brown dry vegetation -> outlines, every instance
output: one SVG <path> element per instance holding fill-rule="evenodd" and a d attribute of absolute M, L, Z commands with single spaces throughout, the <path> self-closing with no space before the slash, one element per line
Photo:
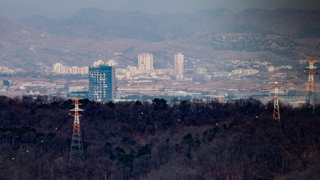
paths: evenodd
<path fill-rule="evenodd" d="M 319 112 L 312 113 L 307 107 L 295 108 L 281 104 L 281 123 L 271 119 L 273 108 L 271 103 L 265 105 L 254 99 L 240 100 L 223 104 L 213 100 L 208 102 L 196 103 L 185 101 L 168 104 L 164 99 L 154 99 L 152 104 L 140 101 L 102 104 L 81 99 L 82 107 L 85 111 L 81 113 L 81 125 L 84 147 L 83 159 L 76 162 L 69 159 L 73 121 L 73 117 L 69 116 L 69 111 L 72 107 L 72 100 L 47 101 L 42 96 L 35 100 L 28 97 L 21 99 L 13 99 L 0 97 L 0 179 L 118 179 L 130 179 L 134 180 L 157 179 L 189 180 L 246 179 L 264 180 L 277 178 L 284 179 L 291 179 L 315 176 L 319 166 L 320 132 L 320 125 Z"/>

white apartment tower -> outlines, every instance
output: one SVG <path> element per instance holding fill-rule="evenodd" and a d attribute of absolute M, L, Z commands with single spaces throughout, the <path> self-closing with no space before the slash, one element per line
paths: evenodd
<path fill-rule="evenodd" d="M 52 72 L 56 72 L 58 68 L 59 68 L 63 66 L 61 63 L 56 63 L 52 65 Z"/>
<path fill-rule="evenodd" d="M 145 53 L 143 53 L 138 55 L 138 70 L 143 71 L 153 70 L 153 54 Z"/>
<path fill-rule="evenodd" d="M 93 67 L 99 67 L 100 65 L 104 65 L 104 62 L 102 60 L 98 60 L 93 62 Z"/>
<path fill-rule="evenodd" d="M 182 53 L 178 53 L 174 55 L 175 72 L 175 74 L 179 75 L 183 75 L 184 69 L 184 55 Z"/>

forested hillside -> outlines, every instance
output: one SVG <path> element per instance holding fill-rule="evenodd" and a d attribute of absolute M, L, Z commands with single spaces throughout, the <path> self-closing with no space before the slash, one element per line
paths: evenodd
<path fill-rule="evenodd" d="M 311 113 L 312 109 L 306 107 L 294 108 L 280 103 L 281 122 L 272 119 L 273 103 L 265 105 L 254 99 L 238 100 L 234 102 L 222 103 L 213 100 L 206 102 L 192 102 L 186 101 L 170 103 L 162 99 L 154 99 L 151 103 L 138 101 L 101 104 L 87 100 L 79 100 L 83 104 L 79 107 L 85 110 L 80 118 L 84 149 L 83 160 L 71 161 L 69 157 L 73 125 L 73 118 L 70 111 L 73 107 L 71 100 L 62 100 L 48 101 L 44 97 L 15 99 L 0 97 L 0 179 L 48 179 L 113 179 L 148 180 L 152 179 L 161 180 L 239 180 L 298 179 L 314 179 L 319 177 L 320 153 L 320 112 Z"/>

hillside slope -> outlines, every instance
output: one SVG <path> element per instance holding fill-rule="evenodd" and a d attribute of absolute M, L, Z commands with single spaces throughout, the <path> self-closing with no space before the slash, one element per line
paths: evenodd
<path fill-rule="evenodd" d="M 154 15 L 136 12 L 106 12 L 100 9 L 88 8 L 77 12 L 68 18 L 54 20 L 39 16 L 35 16 L 23 19 L 23 23 L 0 16 L 1 25 L 0 44 L 1 48 L 0 60 L 3 65 L 14 67 L 22 67 L 31 72 L 38 68 L 34 65 L 40 62 L 48 66 L 56 62 L 60 62 L 66 65 L 90 66 L 93 62 L 100 58 L 105 60 L 114 59 L 122 66 L 132 65 L 136 66 L 138 53 L 148 52 L 154 54 L 155 68 L 173 68 L 173 55 L 181 51 L 186 57 L 186 67 L 193 66 L 195 59 L 223 60 L 230 59 L 268 61 L 276 64 L 280 64 L 286 61 L 288 65 L 295 66 L 296 60 L 305 59 L 307 55 L 316 55 L 320 53 L 320 11 L 311 11 L 284 9 L 273 10 L 249 9 L 238 13 L 234 13 L 225 9 L 199 11 L 194 13 L 185 13 L 175 14 L 165 13 Z"/>
<path fill-rule="evenodd" d="M 71 17 L 64 19 L 56 20 L 52 20 L 39 16 L 30 17 L 23 19 L 24 23 L 49 32 L 53 34 L 91 38 L 100 40 L 106 37 L 114 37 L 128 39 L 136 39 L 156 42 L 165 40 L 169 40 L 185 38 L 198 33 L 243 33 L 269 35 L 278 35 L 297 38 L 320 38 L 320 10 L 314 11 L 283 9 L 274 10 L 250 9 L 242 11 L 238 13 L 234 13 L 225 9 L 204 10 L 193 13 L 182 13 L 178 14 L 164 13 L 153 15 L 137 12 L 106 12 L 100 9 L 94 8 L 87 8 L 74 13 Z"/>
<path fill-rule="evenodd" d="M 241 179 L 270 180 L 278 177 L 289 178 L 292 171 L 302 177 L 312 174 L 320 163 L 319 158 L 320 143 L 319 138 L 320 130 L 319 111 L 312 114 L 310 109 L 304 108 L 294 108 L 281 104 L 280 109 L 282 118 L 281 122 L 272 120 L 272 103 L 265 105 L 254 99 L 243 100 L 222 104 L 215 101 L 194 104 L 186 101 L 168 106 L 166 100 L 154 99 L 152 104 L 144 102 L 129 102 L 100 104 L 81 99 L 83 111 L 80 120 L 84 146 L 83 160 L 78 163 L 74 163 L 77 159 L 69 159 L 73 120 L 68 111 L 72 108 L 72 101 L 53 101 L 45 104 L 41 99 L 33 100 L 26 97 L 22 100 L 0 97 L 0 161 L 0 179 L 7 179 L 83 179 L 140 179 L 193 179 L 211 180 L 224 179 Z"/>

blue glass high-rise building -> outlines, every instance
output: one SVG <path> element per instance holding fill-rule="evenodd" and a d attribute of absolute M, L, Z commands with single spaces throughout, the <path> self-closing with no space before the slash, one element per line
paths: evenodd
<path fill-rule="evenodd" d="M 100 66 L 98 67 L 89 67 L 89 99 L 92 100 L 100 102 L 103 101 L 110 100 L 114 100 L 115 98 L 116 93 L 115 74 L 115 70 L 113 66 Z"/>

